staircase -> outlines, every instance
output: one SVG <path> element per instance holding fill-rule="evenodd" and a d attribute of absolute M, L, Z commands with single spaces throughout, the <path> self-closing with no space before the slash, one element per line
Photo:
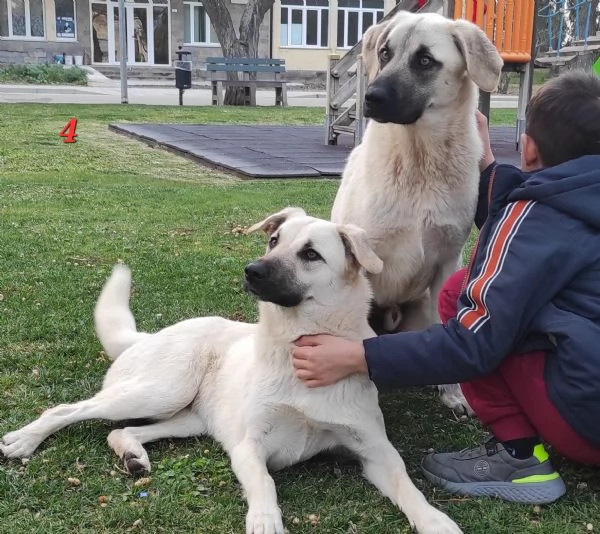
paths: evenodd
<path fill-rule="evenodd" d="M 362 60 L 362 41 L 360 41 L 342 57 L 337 54 L 331 54 L 329 58 L 329 65 L 327 73 L 327 91 L 325 143 L 329 145 L 337 145 L 339 135 L 344 134 L 353 136 L 354 145 L 359 144 L 362 138 L 366 122 L 363 116 L 362 104 L 366 87 L 366 76 Z M 447 2 L 440 0 L 399 0 L 396 6 L 384 16 L 380 22 L 388 20 L 400 11 L 405 10 L 416 12 L 433 12 L 445 14 Z"/>
<path fill-rule="evenodd" d="M 548 51 L 534 60 L 537 67 L 550 68 L 557 75 L 561 70 L 580 69 L 591 71 L 593 65 L 600 55 L 600 32 L 590 35 L 596 15 L 591 0 L 577 0 L 574 5 L 562 0 L 557 0 L 548 4 L 538 11 L 538 16 L 547 21 L 548 35 Z M 572 41 L 566 46 L 562 45 L 568 39 Z"/>
<path fill-rule="evenodd" d="M 562 70 L 579 69 L 590 71 L 593 65 L 600 55 L 600 31 L 586 39 L 574 40 L 569 46 L 562 47 L 557 50 L 550 50 L 535 60 L 535 66 L 549 68 L 558 73 Z"/>

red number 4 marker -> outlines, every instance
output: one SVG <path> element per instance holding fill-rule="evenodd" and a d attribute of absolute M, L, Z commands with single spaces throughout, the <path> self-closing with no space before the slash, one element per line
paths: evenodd
<path fill-rule="evenodd" d="M 77 123 L 77 118 L 72 118 L 63 128 L 59 133 L 59 136 L 65 138 L 63 143 L 75 143 L 76 141 L 75 137 L 77 137 L 76 131 Z"/>

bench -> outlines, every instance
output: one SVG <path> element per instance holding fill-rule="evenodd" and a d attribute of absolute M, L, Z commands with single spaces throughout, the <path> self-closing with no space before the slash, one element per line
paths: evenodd
<path fill-rule="evenodd" d="M 245 105 L 256 106 L 256 88 L 275 88 L 275 105 L 287 106 L 287 93 L 286 82 L 282 77 L 285 73 L 285 60 L 264 58 L 240 58 L 208 57 L 206 61 L 206 70 L 211 73 L 212 105 L 223 106 L 223 91 L 225 87 L 241 87 L 244 91 Z M 242 79 L 234 80 L 228 79 L 228 73 L 241 73 Z M 261 72 L 273 76 L 268 79 L 251 79 Z"/>

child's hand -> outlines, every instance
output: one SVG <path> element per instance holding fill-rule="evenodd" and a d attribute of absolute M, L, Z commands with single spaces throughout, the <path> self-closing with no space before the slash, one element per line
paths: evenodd
<path fill-rule="evenodd" d="M 317 387 L 330 385 L 354 373 L 368 373 L 365 356 L 362 342 L 354 342 L 329 335 L 316 335 L 314 336 L 304 336 L 295 341 L 296 346 L 293 350 L 293 362 L 296 376 L 305 383 L 307 387 Z"/>
<path fill-rule="evenodd" d="M 491 147 L 487 117 L 478 110 L 476 112 L 476 119 L 478 131 L 484 147 L 484 153 L 479 163 L 479 169 L 482 173 L 487 167 L 493 163 L 495 159 Z"/>

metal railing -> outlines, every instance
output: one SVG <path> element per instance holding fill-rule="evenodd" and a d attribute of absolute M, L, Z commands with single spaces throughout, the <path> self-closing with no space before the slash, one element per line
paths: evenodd
<path fill-rule="evenodd" d="M 592 19 L 592 15 L 596 17 L 596 13 L 592 13 L 592 0 L 579 0 L 573 5 L 567 0 L 555 0 L 550 2 L 538 11 L 538 16 L 547 19 L 548 43 L 548 50 L 560 53 L 561 48 L 570 42 L 575 41 L 584 41 L 584 45 L 587 45 Z"/>

